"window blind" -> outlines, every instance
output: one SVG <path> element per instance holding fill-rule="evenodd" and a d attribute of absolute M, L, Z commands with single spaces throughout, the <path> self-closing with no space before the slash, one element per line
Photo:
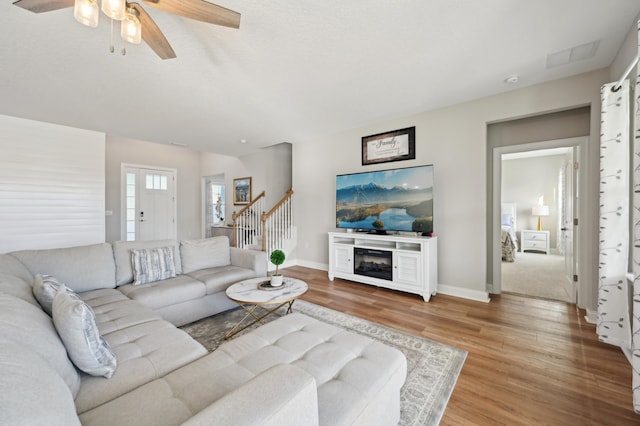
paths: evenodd
<path fill-rule="evenodd" d="M 105 134 L 86 130 L 0 115 L 0 252 L 30 249 L 65 247 L 105 242 Z"/>

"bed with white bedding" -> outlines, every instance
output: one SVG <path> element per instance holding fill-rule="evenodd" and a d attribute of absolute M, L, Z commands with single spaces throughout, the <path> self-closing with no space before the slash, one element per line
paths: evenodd
<path fill-rule="evenodd" d="M 502 257 L 502 261 L 510 262 L 514 262 L 515 260 L 517 249 L 516 222 L 517 217 L 516 214 L 516 203 L 502 203 L 501 214 L 501 237 Z"/>

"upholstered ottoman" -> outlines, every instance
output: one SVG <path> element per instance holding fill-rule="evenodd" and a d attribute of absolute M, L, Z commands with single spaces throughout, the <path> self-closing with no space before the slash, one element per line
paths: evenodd
<path fill-rule="evenodd" d="M 220 356 L 224 354 L 240 369 L 258 373 L 278 364 L 291 364 L 305 371 L 315 378 L 318 396 L 319 425 L 397 425 L 400 418 L 400 390 L 406 378 L 407 365 L 405 356 L 398 350 L 366 337 L 317 320 L 299 313 L 294 313 L 267 324 L 221 346 L 214 352 Z"/>

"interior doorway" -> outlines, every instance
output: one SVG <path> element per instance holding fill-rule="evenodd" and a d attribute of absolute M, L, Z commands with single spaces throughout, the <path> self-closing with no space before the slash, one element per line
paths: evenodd
<path fill-rule="evenodd" d="M 226 208 L 226 194 L 225 173 L 203 177 L 203 200 L 204 204 L 203 208 L 204 236 L 207 238 L 219 235 L 215 228 L 225 228 Z"/>
<path fill-rule="evenodd" d="M 494 216 L 493 288 L 492 293 L 509 292 L 576 303 L 580 287 L 578 274 L 580 257 L 577 244 L 579 236 L 578 232 L 580 173 L 579 165 L 581 147 L 586 143 L 587 138 L 565 139 L 494 148 L 494 176 L 493 180 Z M 514 225 L 511 230 L 514 244 L 514 257 L 505 259 L 503 247 L 505 229 L 510 224 Z M 506 212 L 514 216 L 510 220 Z"/>
<path fill-rule="evenodd" d="M 502 291 L 571 303 L 576 303 L 576 290 L 574 284 L 574 259 L 572 223 L 574 216 L 574 181 L 577 147 L 561 147 L 503 154 L 501 158 L 501 240 L 505 251 L 505 244 L 513 243 L 513 250 L 510 256 L 502 256 L 501 271 Z"/>

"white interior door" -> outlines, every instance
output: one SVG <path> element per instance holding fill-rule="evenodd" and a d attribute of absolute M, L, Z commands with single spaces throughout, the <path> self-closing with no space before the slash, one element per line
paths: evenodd
<path fill-rule="evenodd" d="M 572 163 L 566 163 L 564 167 L 563 209 L 561 221 L 561 227 L 562 247 L 565 257 L 565 273 L 566 277 L 569 281 L 573 281 L 574 272 L 573 267 L 573 206 L 572 188 L 573 184 L 572 180 L 573 172 L 573 167 Z"/>
<path fill-rule="evenodd" d="M 123 205 L 123 239 L 130 240 L 150 240 L 176 238 L 175 170 L 165 170 L 130 166 L 124 168 L 123 189 L 126 199 Z"/>
<path fill-rule="evenodd" d="M 562 248 L 565 258 L 565 277 L 572 285 L 572 293 L 575 302 L 576 292 L 574 277 L 577 274 L 576 255 L 575 251 L 576 243 L 574 236 L 574 220 L 577 216 L 577 188 L 575 184 L 577 181 L 577 170 L 575 158 L 577 158 L 577 148 L 574 148 L 571 157 L 564 165 L 564 178 L 562 196 L 562 203 L 563 207 L 561 217 L 561 234 Z"/>

